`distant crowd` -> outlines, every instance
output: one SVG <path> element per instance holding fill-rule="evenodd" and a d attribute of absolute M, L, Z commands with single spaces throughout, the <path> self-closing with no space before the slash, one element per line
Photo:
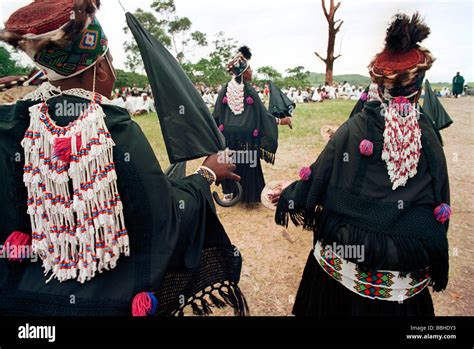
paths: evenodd
<path fill-rule="evenodd" d="M 317 87 L 285 87 L 282 90 L 290 100 L 297 104 L 304 103 L 315 103 L 338 99 L 345 100 L 359 100 L 367 87 L 359 85 L 357 86 L 346 81 L 330 84 L 326 83 Z M 115 90 L 115 96 L 113 103 L 128 110 L 131 115 L 136 116 L 155 111 L 153 96 L 150 85 L 140 88 L 135 85 L 131 87 L 127 87 Z M 214 107 L 221 89 L 222 85 L 213 87 L 202 84 L 196 84 L 195 87 L 202 97 L 208 107 Z M 270 92 L 268 84 L 258 85 L 253 83 L 253 87 L 257 92 L 264 103 L 268 101 Z M 458 97 L 448 87 L 444 87 L 440 91 L 434 90 L 438 97 Z M 462 95 L 464 91 L 457 94 Z M 422 99 L 424 94 L 422 90 Z"/>

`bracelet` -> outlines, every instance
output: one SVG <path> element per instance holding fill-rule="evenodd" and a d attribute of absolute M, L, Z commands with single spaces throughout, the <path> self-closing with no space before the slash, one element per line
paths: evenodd
<path fill-rule="evenodd" d="M 275 118 L 278 126 L 279 125 L 281 124 L 281 119 L 277 118 Z"/>
<path fill-rule="evenodd" d="M 209 168 L 205 166 L 200 166 L 196 172 L 196 174 L 197 174 L 201 175 L 211 186 L 217 179 L 216 174 Z"/>

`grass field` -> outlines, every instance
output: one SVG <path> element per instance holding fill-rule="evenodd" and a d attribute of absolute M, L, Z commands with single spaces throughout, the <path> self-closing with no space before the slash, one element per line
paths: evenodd
<path fill-rule="evenodd" d="M 294 126 L 292 130 L 287 127 L 280 127 L 279 132 L 279 141 L 281 144 L 285 143 L 316 146 L 317 149 L 323 148 L 324 142 L 319 132 L 322 125 L 327 124 L 340 124 L 346 120 L 356 102 L 352 101 L 337 100 L 320 103 L 298 104 L 294 114 Z M 133 118 L 142 128 L 153 148 L 158 158 L 163 169 L 167 167 L 169 163 L 164 143 L 157 116 L 154 112 L 141 116 Z"/>

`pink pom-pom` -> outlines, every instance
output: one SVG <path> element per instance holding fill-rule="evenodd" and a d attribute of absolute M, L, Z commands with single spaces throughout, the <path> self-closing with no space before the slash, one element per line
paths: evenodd
<path fill-rule="evenodd" d="M 312 172 L 310 167 L 304 167 L 300 169 L 299 176 L 302 181 L 307 181 L 311 178 Z"/>
<path fill-rule="evenodd" d="M 248 98 L 247 96 L 246 102 L 249 106 L 250 105 L 254 104 L 254 100 L 250 95 Z"/>
<path fill-rule="evenodd" d="M 257 129 L 256 128 L 253 132 L 253 137 L 258 137 L 259 135 L 259 130 Z"/>
<path fill-rule="evenodd" d="M 443 224 L 451 217 L 452 211 L 451 207 L 448 204 L 444 203 L 442 204 L 441 204 L 435 208 L 434 213 L 435 219 L 439 222 Z"/>
<path fill-rule="evenodd" d="M 222 104 L 228 104 L 228 100 L 227 96 L 224 96 L 222 100 Z"/>
<path fill-rule="evenodd" d="M 370 141 L 365 139 L 363 140 L 362 140 L 359 146 L 360 153 L 363 155 L 368 157 L 372 155 L 373 153 L 373 143 Z"/>
<path fill-rule="evenodd" d="M 222 124 L 220 124 L 219 127 L 218 127 L 221 132 L 225 131 L 224 130 L 224 125 Z"/>
<path fill-rule="evenodd" d="M 157 300 L 153 293 L 149 292 L 141 292 L 135 296 L 132 302 L 132 315 L 135 317 L 141 317 L 155 314 L 157 307 Z"/>
<path fill-rule="evenodd" d="M 54 141 L 53 152 L 53 156 L 66 163 L 70 163 L 71 161 L 71 137 L 62 137 L 60 138 L 56 138 Z M 76 144 L 78 149 L 80 150 L 82 141 L 80 135 L 76 137 Z"/>
<path fill-rule="evenodd" d="M 31 235 L 22 232 L 16 231 L 9 235 L 4 244 L 4 249 L 7 248 L 7 256 L 10 261 L 17 261 L 21 262 L 23 260 L 28 258 L 28 256 L 20 255 L 21 254 L 27 252 L 27 247 L 31 246 Z M 2 251 L 2 255 L 3 253 L 6 251 Z"/>
<path fill-rule="evenodd" d="M 367 101 L 368 97 L 368 94 L 365 92 L 361 94 L 360 100 L 363 101 Z"/>

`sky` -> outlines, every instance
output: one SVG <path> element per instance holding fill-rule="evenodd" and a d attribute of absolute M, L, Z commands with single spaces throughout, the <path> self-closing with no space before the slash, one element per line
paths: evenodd
<path fill-rule="evenodd" d="M 262 66 L 272 66 L 281 72 L 300 65 L 313 72 L 323 73 L 325 69 L 324 63 L 314 55 L 315 50 L 325 56 L 327 44 L 327 23 L 319 0 L 242 0 L 234 1 L 212 0 L 175 0 L 178 15 L 190 17 L 194 29 L 206 33 L 210 39 L 221 30 L 228 37 L 232 37 L 240 44 L 248 45 L 253 52 L 252 66 L 254 70 Z M 367 66 L 374 55 L 383 48 L 386 27 L 394 14 L 400 11 L 410 14 L 416 11 L 420 12 L 431 29 L 431 35 L 423 43 L 434 55 L 437 59 L 433 67 L 426 75 L 433 82 L 449 82 L 456 72 L 460 71 L 467 81 L 474 81 L 474 57 L 473 36 L 474 0 L 454 0 L 448 1 L 428 0 L 415 1 L 401 0 L 396 1 L 376 0 L 343 0 L 335 18 L 344 21 L 336 40 L 335 54 L 343 54 L 335 63 L 334 74 L 357 74 L 368 75 Z M 124 69 L 126 57 L 122 45 L 128 36 L 121 30 L 125 25 L 124 13 L 117 0 L 102 0 L 102 6 L 98 17 L 109 39 L 115 67 Z M 31 2 L 27 0 L 0 0 L 0 22 L 4 23 L 10 14 L 16 9 Z M 126 10 L 132 12 L 139 8 L 148 10 L 152 0 L 121 0 Z M 208 49 L 199 49 L 189 55 L 192 61 L 208 54 Z M 26 58 L 20 57 L 21 61 L 28 62 Z"/>

